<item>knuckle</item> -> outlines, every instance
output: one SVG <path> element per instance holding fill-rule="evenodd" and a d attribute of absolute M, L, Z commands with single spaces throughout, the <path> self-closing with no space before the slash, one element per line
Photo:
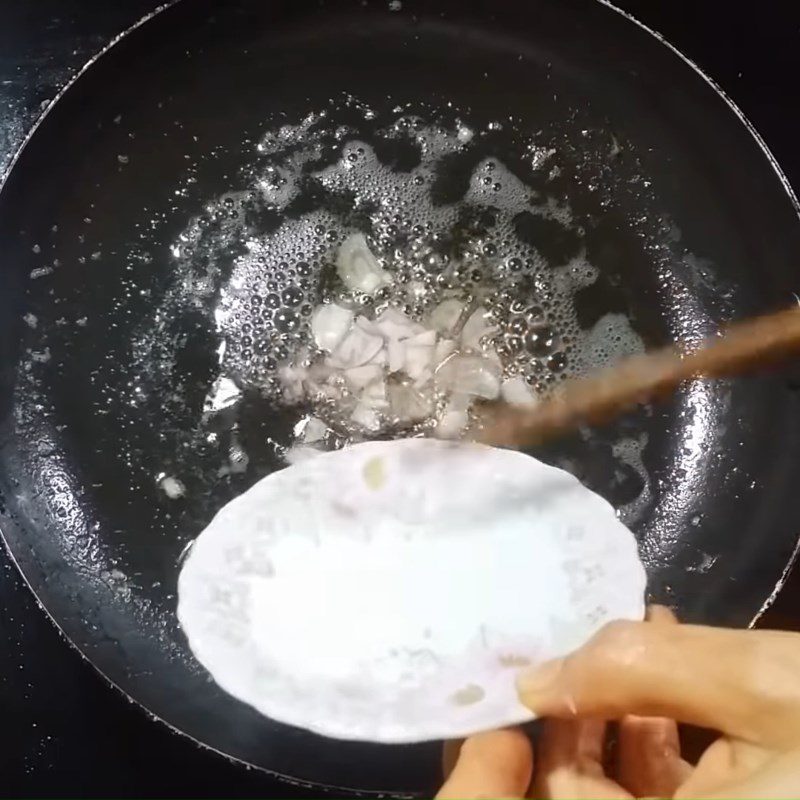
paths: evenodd
<path fill-rule="evenodd" d="M 643 649 L 645 632 L 641 623 L 626 621 L 615 621 L 608 624 L 597 633 L 590 643 L 593 658 L 612 667 L 630 663 Z"/>
<path fill-rule="evenodd" d="M 677 726 L 674 721 L 659 717 L 626 717 L 621 724 L 625 729 L 624 733 L 638 742 L 650 752 L 655 752 L 661 755 L 672 755 L 679 751 Z"/>

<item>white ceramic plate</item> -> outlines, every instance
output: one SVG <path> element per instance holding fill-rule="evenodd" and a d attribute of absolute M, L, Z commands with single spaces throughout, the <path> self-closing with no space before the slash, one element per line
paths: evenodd
<path fill-rule="evenodd" d="M 574 650 L 609 620 L 643 618 L 645 577 L 633 536 L 617 519 L 611 506 L 568 474 L 520 453 L 470 444 L 416 439 L 362 444 L 306 461 L 271 475 L 223 508 L 195 543 L 179 577 L 178 616 L 196 657 L 226 691 L 272 718 L 331 737 L 396 743 L 458 737 L 531 719 L 531 714 L 518 702 L 514 686 L 518 669 Z"/>

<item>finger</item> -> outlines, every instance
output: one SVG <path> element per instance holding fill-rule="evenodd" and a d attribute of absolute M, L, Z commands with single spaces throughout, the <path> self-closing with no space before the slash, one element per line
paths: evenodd
<path fill-rule="evenodd" d="M 776 755 L 772 753 L 768 758 L 761 757 L 759 765 L 745 772 L 742 768 L 735 774 L 729 773 L 724 780 L 714 787 L 690 794 L 686 793 L 686 787 L 681 790 L 679 798 L 702 797 L 708 800 L 720 800 L 733 797 L 762 798 L 797 798 L 800 794 L 800 749 Z"/>
<path fill-rule="evenodd" d="M 605 738 L 605 722 L 598 720 L 567 720 L 551 719 L 544 723 L 542 733 L 537 745 L 537 763 L 533 796 L 542 800 L 558 800 L 569 798 L 580 800 L 591 798 L 625 798 L 629 796 L 620 786 L 605 777 L 603 766 L 603 750 Z"/>
<path fill-rule="evenodd" d="M 622 786 L 637 797 L 672 797 L 677 789 L 687 781 L 692 773 L 692 766 L 681 758 L 681 745 L 676 721 L 660 717 L 649 717 L 627 716 L 620 721 L 618 728 L 617 769 L 616 776 Z M 662 606 L 651 606 L 647 612 L 647 619 L 651 624 L 670 626 L 678 623 L 677 617 L 669 608 Z"/>
<path fill-rule="evenodd" d="M 452 773 L 458 760 L 464 740 L 448 740 L 444 742 L 442 756 L 442 770 L 444 779 L 447 780 Z"/>
<path fill-rule="evenodd" d="M 551 719 L 544 723 L 541 736 L 537 744 L 537 762 L 539 766 L 537 773 L 566 766 L 583 774 L 597 776 L 603 774 L 603 750 L 605 739 L 606 725 L 604 721 L 595 719 L 577 720 L 567 720 Z"/>
<path fill-rule="evenodd" d="M 629 714 L 664 717 L 717 730 L 757 743 L 793 744 L 800 740 L 800 683 L 795 679 L 800 669 L 800 635 L 775 632 L 726 630 L 684 625 L 669 626 L 650 623 L 615 622 L 608 625 L 585 646 L 565 659 L 556 660 L 519 677 L 520 700 L 540 716 L 594 716 L 618 720 Z"/>
<path fill-rule="evenodd" d="M 672 797 L 677 789 L 686 782 L 692 773 L 692 767 L 680 756 L 680 742 L 676 722 L 665 718 L 628 716 L 619 722 L 617 779 L 622 786 L 636 797 Z"/>
<path fill-rule="evenodd" d="M 477 800 L 481 798 L 508 798 L 519 799 L 525 797 L 532 778 L 533 764 L 532 746 L 528 738 L 521 730 L 507 729 L 477 735 L 466 740 L 461 747 L 457 763 L 436 798 L 455 798 L 459 800 Z"/>
<path fill-rule="evenodd" d="M 706 797 L 716 793 L 726 786 L 735 786 L 738 782 L 748 780 L 749 776 L 760 769 L 775 756 L 773 751 L 741 741 L 722 738 L 712 744 L 703 755 L 691 776 L 675 791 L 674 796 L 678 798 Z M 740 795 L 756 797 L 760 795 Z"/>

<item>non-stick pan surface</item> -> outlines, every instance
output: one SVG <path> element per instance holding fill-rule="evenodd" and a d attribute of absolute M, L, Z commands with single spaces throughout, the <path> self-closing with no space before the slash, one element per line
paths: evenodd
<path fill-rule="evenodd" d="M 536 0 L 532 2 L 236 2 L 180 2 L 132 32 L 90 67 L 52 108 L 25 147 L 0 193 L 0 501 L 6 545 L 49 614 L 98 669 L 133 699 L 176 729 L 231 757 L 295 780 L 362 791 L 399 793 L 429 790 L 437 778 L 438 746 L 384 747 L 333 742 L 271 722 L 221 692 L 192 658 L 175 621 L 175 587 L 181 552 L 222 504 L 280 464 L 269 442 L 284 436 L 295 420 L 252 393 L 241 408 L 235 432 L 249 459 L 244 469 L 230 469 L 227 433 L 201 428 L 203 401 L 214 379 L 220 340 L 213 323 L 214 304 L 237 251 L 217 252 L 203 299 L 169 320 L 158 317 L 164 300 L 185 277 L 174 250 L 188 222 L 225 193 L 239 190 L 263 132 L 325 108 L 367 141 L 402 108 L 454 125 L 456 117 L 484 133 L 481 152 L 501 158 L 532 190 L 570 204 L 582 230 L 577 243 L 556 227 L 538 234 L 543 256 L 556 266 L 578 248 L 600 272 L 600 278 L 575 300 L 586 327 L 608 312 L 624 313 L 646 345 L 713 332 L 726 320 L 789 304 L 799 286 L 800 226 L 793 196 L 759 141 L 710 83 L 648 31 L 596 0 Z M 624 510 L 640 542 L 654 599 L 672 604 L 685 619 L 745 625 L 768 603 L 793 557 L 800 525 L 800 404 L 796 384 L 785 374 L 686 386 L 668 405 L 635 414 L 606 430 L 589 432 L 538 455 L 567 466 Z M 518 146 L 526 135 L 556 150 L 560 171 L 546 176 Z M 247 224 L 252 236 L 270 236 L 282 221 L 255 208 Z M 162 474 L 181 476 L 187 496 L 170 500 L 157 484 Z M 454 194 L 463 176 L 457 162 L 440 183 L 445 197 Z M 404 152 L 383 152 L 393 169 L 403 170 Z"/>

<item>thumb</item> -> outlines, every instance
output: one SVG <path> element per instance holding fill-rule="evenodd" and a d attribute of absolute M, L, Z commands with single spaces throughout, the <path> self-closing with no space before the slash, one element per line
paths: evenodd
<path fill-rule="evenodd" d="M 800 673 L 800 635 L 765 631 L 743 631 L 650 623 L 614 622 L 604 628 L 582 648 L 563 659 L 549 662 L 520 676 L 518 686 L 521 701 L 539 716 L 593 716 L 617 720 L 627 715 L 658 716 L 709 728 L 759 744 L 782 745 L 800 742 L 800 684 L 795 677 Z"/>

